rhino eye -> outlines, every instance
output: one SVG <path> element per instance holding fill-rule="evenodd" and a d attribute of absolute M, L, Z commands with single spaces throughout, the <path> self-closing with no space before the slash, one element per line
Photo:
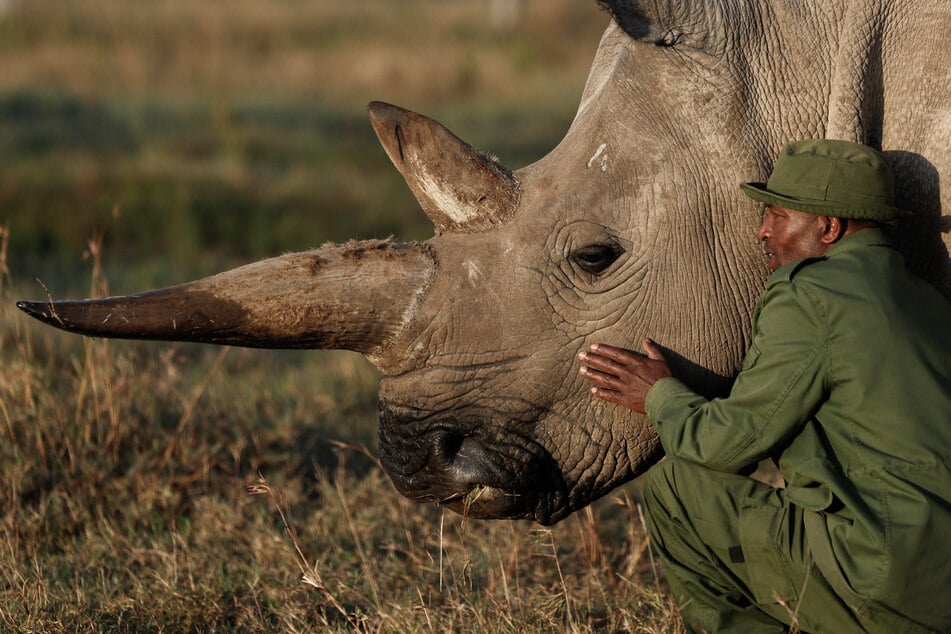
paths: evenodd
<path fill-rule="evenodd" d="M 582 247 L 572 252 L 569 256 L 570 261 L 586 272 L 596 275 L 601 273 L 608 269 L 620 256 L 623 252 L 620 246 L 612 243 L 613 244 L 595 244 Z"/>

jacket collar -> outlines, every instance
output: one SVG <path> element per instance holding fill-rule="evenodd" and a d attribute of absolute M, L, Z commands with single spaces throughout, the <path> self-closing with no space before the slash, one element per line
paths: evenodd
<path fill-rule="evenodd" d="M 892 246 L 890 242 L 881 228 L 865 228 L 857 231 L 844 237 L 827 250 L 824 257 L 830 257 L 835 254 L 849 251 L 869 246 Z"/>

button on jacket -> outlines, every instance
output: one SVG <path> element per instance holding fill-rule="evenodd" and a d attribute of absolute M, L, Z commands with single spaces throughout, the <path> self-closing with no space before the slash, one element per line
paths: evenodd
<path fill-rule="evenodd" d="M 646 407 L 668 455 L 724 472 L 747 473 L 763 458 L 775 458 L 785 480 L 787 499 L 804 510 L 806 537 L 821 573 L 856 611 L 875 601 L 933 627 L 951 627 L 951 422 L 951 304 L 925 282 L 907 272 L 901 258 L 879 229 L 862 229 L 844 238 L 820 257 L 804 259 L 781 267 L 771 276 L 753 317 L 751 346 L 729 397 L 707 401 L 675 379 L 662 379 L 649 391 Z"/>

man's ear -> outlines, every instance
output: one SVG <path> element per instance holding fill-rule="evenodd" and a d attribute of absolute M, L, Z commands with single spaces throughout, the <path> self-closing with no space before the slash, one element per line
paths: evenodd
<path fill-rule="evenodd" d="M 821 219 L 822 233 L 820 237 L 820 242 L 827 246 L 831 246 L 840 240 L 846 233 L 848 225 L 846 220 L 837 217 L 829 216 L 823 216 Z"/>

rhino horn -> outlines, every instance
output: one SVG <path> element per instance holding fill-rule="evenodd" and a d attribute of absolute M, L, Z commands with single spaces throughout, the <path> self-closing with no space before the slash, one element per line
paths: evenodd
<path fill-rule="evenodd" d="M 403 176 L 424 211 L 435 225 L 436 233 L 478 231 L 501 223 L 513 216 L 519 203 L 520 186 L 513 173 L 497 161 L 482 154 L 453 134 L 438 122 L 408 110 L 382 102 L 371 102 L 368 107 L 371 122 L 388 156 Z"/>
<path fill-rule="evenodd" d="M 363 241 L 271 258 L 182 285 L 128 296 L 75 301 L 17 302 L 18 308 L 49 325 L 88 336 L 196 342 L 263 348 L 315 349 L 345 349 L 364 353 L 373 358 L 404 328 L 421 294 L 428 288 L 435 265 L 427 244 L 399 244 L 386 241 Z"/>

